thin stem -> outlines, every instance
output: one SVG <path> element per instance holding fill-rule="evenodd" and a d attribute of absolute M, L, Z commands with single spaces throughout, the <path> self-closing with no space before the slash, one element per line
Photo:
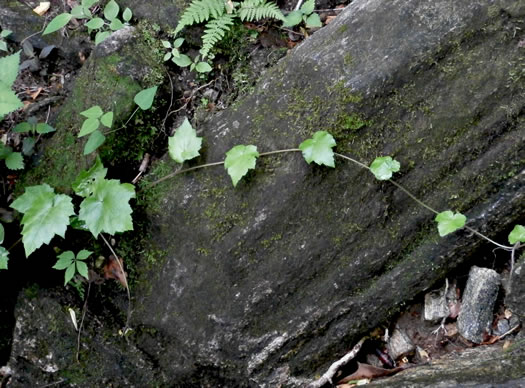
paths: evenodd
<path fill-rule="evenodd" d="M 89 279 L 88 281 L 88 288 L 83 307 L 82 315 L 77 337 L 77 344 L 76 361 L 79 362 L 80 342 L 81 334 L 83 326 L 83 324 L 87 310 L 87 304 L 90 292 L 91 285 L 91 281 Z"/>
<path fill-rule="evenodd" d="M 127 125 L 137 112 L 138 111 L 140 107 L 137 107 L 133 113 L 130 116 L 124 125 L 119 128 L 106 132 L 106 135 L 117 131 L 126 127 Z"/>
<path fill-rule="evenodd" d="M 504 245 L 498 243 L 486 236 L 472 228 L 467 226 L 464 226 L 464 228 L 473 233 L 486 240 L 503 249 L 508 251 L 512 251 L 513 249 L 513 247 Z"/>
<path fill-rule="evenodd" d="M 439 212 L 434 209 L 415 197 L 414 195 L 398 183 L 394 181 L 391 179 L 387 180 L 404 192 L 415 201 L 420 205 L 437 215 Z"/>
<path fill-rule="evenodd" d="M 296 148 L 291 148 L 293 149 L 287 149 L 272 151 L 260 153 L 259 156 L 267 156 L 275 154 L 291 152 L 301 152 L 301 150 Z"/>
<path fill-rule="evenodd" d="M 118 256 L 113 249 L 102 233 L 100 235 L 103 240 L 115 258 L 119 266 L 121 271 L 122 271 L 125 282 L 125 287 L 127 292 L 128 300 L 128 307 L 127 318 L 125 328 L 128 328 L 131 314 L 131 300 L 130 291 L 126 275 L 124 269 L 120 260 Z"/>
<path fill-rule="evenodd" d="M 370 170 L 369 167 L 362 163 L 352 158 L 342 154 L 336 153 L 333 154 L 339 157 L 350 161 L 357 165 L 365 169 Z"/>

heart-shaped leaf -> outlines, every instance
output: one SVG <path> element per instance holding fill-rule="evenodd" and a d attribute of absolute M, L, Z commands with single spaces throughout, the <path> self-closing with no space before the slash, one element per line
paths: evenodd
<path fill-rule="evenodd" d="M 448 210 L 438 214 L 435 218 L 435 221 L 438 222 L 438 232 L 441 237 L 445 236 L 461 228 L 465 225 L 467 217 L 460 213 L 455 213 L 455 215 L 452 211 Z"/>
<path fill-rule="evenodd" d="M 259 155 L 257 151 L 257 147 L 252 145 L 237 145 L 227 152 L 224 164 L 225 167 L 232 180 L 234 187 L 245 174 L 251 169 L 255 169 L 256 160 Z"/>
<path fill-rule="evenodd" d="M 515 225 L 515 226 L 509 235 L 508 238 L 510 244 L 516 244 L 517 242 L 524 243 L 525 243 L 525 227 L 521 225 Z"/>
<path fill-rule="evenodd" d="M 379 157 L 374 160 L 370 166 L 370 170 L 378 180 L 387 180 L 391 178 L 394 172 L 398 172 L 400 169 L 400 163 L 389 156 Z"/>
<path fill-rule="evenodd" d="M 312 161 L 320 165 L 325 165 L 331 167 L 335 167 L 334 154 L 332 149 L 336 144 L 336 142 L 332 135 L 325 131 L 317 131 L 313 136 L 313 137 L 302 142 L 299 147 L 307 163 L 311 163 Z"/>
<path fill-rule="evenodd" d="M 145 89 L 136 94 L 134 98 L 134 102 L 143 110 L 147 110 L 151 107 L 158 87 L 156 86 L 146 89 Z"/>

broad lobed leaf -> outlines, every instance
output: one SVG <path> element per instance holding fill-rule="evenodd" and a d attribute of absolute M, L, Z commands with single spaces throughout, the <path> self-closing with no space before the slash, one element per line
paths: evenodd
<path fill-rule="evenodd" d="M 461 228 L 465 225 L 467 217 L 462 214 L 458 212 L 454 214 L 452 211 L 448 210 L 440 213 L 435 217 L 435 221 L 438 222 L 438 232 L 441 237 L 445 236 Z"/>
<path fill-rule="evenodd" d="M 257 151 L 257 147 L 253 145 L 237 145 L 226 153 L 226 158 L 224 162 L 225 167 L 232 180 L 233 186 L 235 187 L 241 178 L 247 173 L 249 169 L 255 169 L 256 159 L 259 155 Z"/>
<path fill-rule="evenodd" d="M 334 154 L 332 149 L 336 144 L 336 142 L 332 135 L 325 131 L 317 131 L 313 136 L 313 137 L 302 142 L 299 146 L 299 148 L 302 152 L 303 156 L 308 163 L 314 162 L 320 165 L 325 165 L 331 167 L 335 167 Z"/>
<path fill-rule="evenodd" d="M 202 145 L 202 138 L 196 136 L 196 131 L 191 125 L 187 118 L 185 118 L 182 124 L 177 129 L 174 135 L 169 138 L 168 145 L 168 149 L 170 157 L 179 163 L 183 163 L 184 161 L 192 159 L 198 156 Z"/>

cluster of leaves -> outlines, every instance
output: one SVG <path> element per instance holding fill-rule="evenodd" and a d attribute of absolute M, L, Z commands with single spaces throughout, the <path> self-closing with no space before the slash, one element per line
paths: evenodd
<path fill-rule="evenodd" d="M 18 74 L 20 59 L 20 51 L 14 54 L 0 58 L 0 120 L 2 120 L 5 115 L 23 107 L 22 101 L 17 96 L 11 89 L 12 86 Z"/>
<path fill-rule="evenodd" d="M 82 0 L 81 4 L 77 5 L 71 9 L 71 13 L 62 13 L 53 18 L 44 31 L 43 35 L 52 33 L 64 27 L 73 19 L 89 19 L 85 24 L 89 32 L 93 31 L 97 31 L 95 37 L 95 44 L 98 44 L 108 37 L 112 31 L 116 31 L 124 27 L 132 19 L 132 11 L 126 7 L 122 13 L 122 19 L 118 18 L 120 11 L 119 5 L 113 0 L 109 1 L 104 8 L 103 12 L 104 18 L 93 16 L 91 8 L 97 4 L 99 0 Z"/>
<path fill-rule="evenodd" d="M 87 250 L 82 250 L 76 255 L 71 251 L 66 251 L 56 257 L 59 259 L 53 267 L 53 268 L 59 270 L 65 270 L 65 279 L 64 286 L 67 285 L 74 276 L 77 273 L 89 280 L 88 273 L 88 267 L 85 260 L 93 253 Z"/>
<path fill-rule="evenodd" d="M 3 51 L 8 51 L 7 48 L 7 44 L 5 40 L 12 32 L 11 30 L 5 29 L 0 32 L 0 50 Z"/>
<path fill-rule="evenodd" d="M 212 68 L 209 63 L 204 61 L 200 61 L 200 56 L 196 56 L 193 60 L 187 55 L 181 53 L 179 49 L 184 42 L 184 38 L 178 38 L 174 40 L 173 45 L 167 40 L 163 40 L 161 41 L 163 45 L 168 51 L 164 57 L 164 62 L 171 59 L 173 63 L 180 67 L 185 67 L 190 66 L 190 71 L 195 70 L 200 73 L 206 73 L 211 72 Z"/>
<path fill-rule="evenodd" d="M 307 0 L 302 5 L 299 10 L 294 10 L 287 14 L 283 26 L 286 27 L 291 27 L 296 26 L 303 22 L 307 28 L 313 28 L 322 27 L 322 23 L 318 14 L 314 12 L 315 4 L 315 0 Z"/>

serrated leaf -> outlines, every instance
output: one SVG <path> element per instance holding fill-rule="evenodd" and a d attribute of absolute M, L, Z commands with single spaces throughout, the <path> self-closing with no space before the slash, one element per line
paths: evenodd
<path fill-rule="evenodd" d="M 0 115 L 4 115 L 12 112 L 18 109 L 23 107 L 23 104 L 13 91 L 9 89 L 4 86 L 0 85 Z"/>
<path fill-rule="evenodd" d="M 106 19 L 111 21 L 116 18 L 119 12 L 119 6 L 114 0 L 110 0 L 107 4 L 104 9 L 104 16 Z"/>
<path fill-rule="evenodd" d="M 29 132 L 31 131 L 33 127 L 32 126 L 29 122 L 24 122 L 17 124 L 13 129 L 13 131 L 17 133 L 22 133 Z"/>
<path fill-rule="evenodd" d="M 80 196 L 85 197 L 89 196 L 92 192 L 92 186 L 96 180 L 105 178 L 108 169 L 104 167 L 98 155 L 94 164 L 89 170 L 85 170 L 79 173 L 72 185 L 72 188 L 75 193 Z"/>
<path fill-rule="evenodd" d="M 100 118 L 103 114 L 103 111 L 100 106 L 96 105 L 82 112 L 79 114 L 89 119 L 96 119 Z"/>
<path fill-rule="evenodd" d="M 76 261 L 76 268 L 78 273 L 85 278 L 89 280 L 88 273 L 88 268 L 87 264 L 82 261 Z"/>
<path fill-rule="evenodd" d="M 465 225 L 466 221 L 466 216 L 460 213 L 455 213 L 455 215 L 452 211 L 448 210 L 438 214 L 435 218 L 435 221 L 438 222 L 438 232 L 441 237 L 445 236 L 461 228 Z"/>
<path fill-rule="evenodd" d="M 99 29 L 104 26 L 104 20 L 101 18 L 100 18 L 97 17 L 90 20 L 86 23 L 85 24 L 88 28 L 93 29 Z"/>
<path fill-rule="evenodd" d="M 71 251 L 66 251 L 61 254 L 57 256 L 58 260 L 52 268 L 55 269 L 59 270 L 63 270 L 69 267 L 73 262 L 75 258 L 74 253 Z"/>
<path fill-rule="evenodd" d="M 177 129 L 174 135 L 169 138 L 168 148 L 170 157 L 179 163 L 183 163 L 184 161 L 192 159 L 198 156 L 202 145 L 202 138 L 196 136 L 196 132 L 186 117 L 184 121 Z"/>
<path fill-rule="evenodd" d="M 123 13 L 122 17 L 125 22 L 129 22 L 131 20 L 132 16 L 132 10 L 131 12 L 130 8 L 126 7 Z"/>
<path fill-rule="evenodd" d="M 23 140 L 22 151 L 23 155 L 29 156 L 33 154 L 36 141 L 33 137 L 28 137 Z"/>
<path fill-rule="evenodd" d="M 370 168 L 371 171 L 378 180 L 387 180 L 391 178 L 394 172 L 398 172 L 400 169 L 400 164 L 397 160 L 393 159 L 389 156 L 384 157 L 378 157 L 371 163 Z"/>
<path fill-rule="evenodd" d="M 38 123 L 36 126 L 36 132 L 40 134 L 45 134 L 50 133 L 55 131 L 55 128 L 54 128 L 46 123 Z"/>
<path fill-rule="evenodd" d="M 302 19 L 302 12 L 298 11 L 292 11 L 287 16 L 286 14 L 285 19 L 283 23 L 283 27 L 292 27 L 297 25 L 301 23 Z"/>
<path fill-rule="evenodd" d="M 95 45 L 97 45 L 99 44 L 111 35 L 111 32 L 107 31 L 98 31 L 95 36 Z"/>
<path fill-rule="evenodd" d="M 316 13 L 312 13 L 312 14 L 308 16 L 305 22 L 306 27 L 309 28 L 315 28 L 322 27 L 322 23 L 320 18 L 318 14 Z"/>
<path fill-rule="evenodd" d="M 16 79 L 18 74 L 19 69 L 20 57 L 20 51 L 19 51 L 11 55 L 0 58 L 0 81 L 8 88 L 10 88 Z"/>
<path fill-rule="evenodd" d="M 69 282 L 73 277 L 75 273 L 75 265 L 74 263 L 67 267 L 67 268 L 65 272 L 65 279 L 64 286 L 68 284 Z"/>
<path fill-rule="evenodd" d="M 12 170 L 19 170 L 24 168 L 23 155 L 19 152 L 13 152 L 7 156 L 5 160 L 5 163 L 8 168 Z"/>
<path fill-rule="evenodd" d="M 9 253 L 5 248 L 0 246 L 0 270 L 3 269 L 7 270 L 8 268 Z"/>
<path fill-rule="evenodd" d="M 69 218 L 74 212 L 72 201 L 69 196 L 61 194 L 55 194 L 53 188 L 46 184 L 42 185 L 27 187 L 24 193 L 11 204 L 10 207 L 24 214 L 21 223 L 24 226 L 22 231 L 24 248 L 27 256 L 44 244 L 48 244 L 55 235 L 64 236 L 66 229 L 69 224 Z"/>
<path fill-rule="evenodd" d="M 509 243 L 514 245 L 518 242 L 523 243 L 525 242 L 525 227 L 521 225 L 515 225 L 508 237 Z"/>
<path fill-rule="evenodd" d="M 72 15 L 68 13 L 63 13 L 58 15 L 54 18 L 51 21 L 47 26 L 42 35 L 46 35 L 54 32 L 64 27 L 68 24 L 72 17 Z"/>
<path fill-rule="evenodd" d="M 98 129 L 100 125 L 100 121 L 97 119 L 91 118 L 87 118 L 83 123 L 80 131 L 77 136 L 82 137 L 91 133 Z"/>
<path fill-rule="evenodd" d="M 87 155 L 93 152 L 104 143 L 106 138 L 99 130 L 95 130 L 90 136 L 87 141 L 84 148 L 83 155 Z"/>
<path fill-rule="evenodd" d="M 184 54 L 180 54 L 176 56 L 174 55 L 172 59 L 172 60 L 177 66 L 181 67 L 185 67 L 189 66 L 192 62 L 191 58 L 188 56 Z"/>
<path fill-rule="evenodd" d="M 314 10 L 315 4 L 315 0 L 306 0 L 300 8 L 300 10 L 303 14 L 308 15 L 312 14 L 312 13 Z"/>
<path fill-rule="evenodd" d="M 124 24 L 117 18 L 116 18 L 111 21 L 110 26 L 109 26 L 112 31 L 116 31 L 124 27 Z"/>
<path fill-rule="evenodd" d="M 335 167 L 334 154 L 332 149 L 336 144 L 336 142 L 332 135 L 325 131 L 317 131 L 313 136 L 313 137 L 302 142 L 299 146 L 299 148 L 302 152 L 303 156 L 307 163 L 311 163 L 312 161 L 320 165 L 325 165 L 331 167 Z"/>
<path fill-rule="evenodd" d="M 207 73 L 212 71 L 212 67 L 206 62 L 198 62 L 195 67 L 195 70 L 200 73 Z"/>
<path fill-rule="evenodd" d="M 77 260 L 86 260 L 93 252 L 86 250 L 82 249 L 77 255 Z"/>
<path fill-rule="evenodd" d="M 129 200 L 135 197 L 134 187 L 130 184 L 122 184 L 117 180 L 112 180 L 100 179 L 94 182 L 92 195 L 82 201 L 80 205 L 79 219 L 84 222 L 92 234 L 96 237 L 102 232 L 113 235 L 114 233 L 127 231 L 133 229 L 132 218 L 131 216 L 132 210 L 129 204 Z"/>
<path fill-rule="evenodd" d="M 145 89 L 136 94 L 134 98 L 134 102 L 143 110 L 147 110 L 151 107 L 158 87 L 156 86 L 146 89 Z"/>
<path fill-rule="evenodd" d="M 246 145 L 237 145 L 226 153 L 226 158 L 224 162 L 224 165 L 228 172 L 232 180 L 234 187 L 245 174 L 247 173 L 249 169 L 255 169 L 256 159 L 259 155 L 257 151 L 257 147 L 252 145 L 244 146 Z"/>
<path fill-rule="evenodd" d="M 111 128 L 113 121 L 114 113 L 111 111 L 106 113 L 100 118 L 101 123 L 108 128 Z"/>
<path fill-rule="evenodd" d="M 3 226 L 0 222 L 0 244 L 2 244 L 4 240 L 5 235 L 5 231 Z"/>

